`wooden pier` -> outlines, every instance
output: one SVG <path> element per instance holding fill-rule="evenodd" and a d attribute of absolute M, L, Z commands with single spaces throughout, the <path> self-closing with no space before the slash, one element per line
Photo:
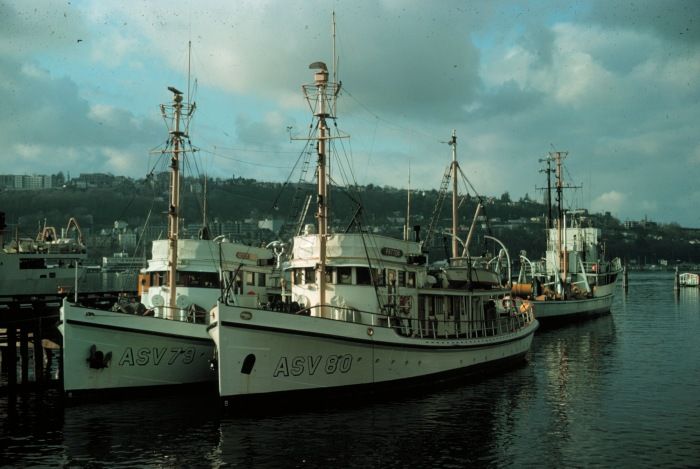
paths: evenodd
<path fill-rule="evenodd" d="M 7 377 L 6 386 L 0 387 L 0 391 L 13 395 L 19 390 L 40 389 L 60 385 L 60 380 L 51 377 L 44 364 L 50 363 L 56 350 L 62 349 L 62 338 L 57 327 L 60 315 L 59 310 L 65 295 L 47 295 L 0 297 L 0 329 L 1 373 Z M 136 292 L 106 291 L 103 292 L 79 293 L 77 297 L 79 303 L 104 308 L 108 308 L 122 296 L 136 297 Z M 33 376 L 30 376 L 30 365 L 33 361 Z M 33 360 L 30 359 L 30 349 L 32 350 Z"/>

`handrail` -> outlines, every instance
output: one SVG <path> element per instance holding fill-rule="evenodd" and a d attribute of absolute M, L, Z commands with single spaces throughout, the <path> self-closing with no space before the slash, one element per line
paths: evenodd
<path fill-rule="evenodd" d="M 320 319 L 353 323 L 374 327 L 392 329 L 398 334 L 406 337 L 421 338 L 467 338 L 490 337 L 517 331 L 529 325 L 534 319 L 534 314 L 531 306 L 521 309 L 514 306 L 509 307 L 507 311 L 501 311 L 492 318 L 487 318 L 475 320 L 466 320 L 454 317 L 444 318 L 433 315 L 426 315 L 421 318 L 394 312 L 386 314 L 330 305 L 315 305 L 302 309 L 294 314 L 309 316 L 313 310 L 319 310 L 323 307 L 325 311 L 331 311 L 325 316 L 313 316 Z M 281 315 L 290 313 L 285 311 L 280 311 Z"/>

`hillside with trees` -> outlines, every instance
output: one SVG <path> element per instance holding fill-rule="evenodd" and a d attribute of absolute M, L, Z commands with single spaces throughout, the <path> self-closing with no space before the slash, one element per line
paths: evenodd
<path fill-rule="evenodd" d="M 169 183 L 167 174 L 161 173 L 147 179 L 134 180 L 116 176 L 110 184 L 98 187 L 83 187 L 68 183 L 60 188 L 31 191 L 7 190 L 0 192 L 0 210 L 6 213 L 6 238 L 17 235 L 34 236 L 44 223 L 58 227 L 64 225 L 71 216 L 77 218 L 84 233 L 100 251 L 100 255 L 108 255 L 116 246 L 97 243 L 98 234 L 114 229 L 116 220 L 123 222 L 134 230 L 139 230 L 147 223 L 163 227 L 167 226 L 166 215 Z M 183 183 L 181 216 L 184 225 L 201 226 L 205 219 L 204 189 L 206 185 L 206 223 L 219 223 L 223 233 L 251 243 L 261 243 L 288 236 L 296 229 L 306 196 L 311 196 L 311 205 L 303 223 L 314 223 L 315 188 L 310 184 L 301 185 L 264 182 L 243 178 L 202 180 L 188 177 Z M 675 224 L 663 225 L 648 221 L 625 225 L 608 214 L 588 214 L 586 218 L 602 231 L 602 239 L 609 256 L 617 256 L 634 264 L 679 263 L 700 263 L 700 230 L 685 229 Z M 365 230 L 398 237 L 403 235 L 407 202 L 406 190 L 370 185 L 365 186 L 334 188 L 330 196 L 332 228 L 334 232 Z M 484 233 L 496 236 L 506 244 L 514 258 L 523 249 L 532 259 L 543 255 L 546 206 L 526 196 L 514 202 L 507 192 L 497 197 L 484 197 L 477 235 L 471 249 L 475 254 L 482 247 Z M 420 226 L 420 235 L 424 237 L 438 201 L 438 190 L 411 192 L 411 224 Z M 450 204 L 447 199 L 437 217 L 438 224 L 433 235 L 432 250 L 439 252 L 450 244 L 449 236 L 443 233 L 450 228 L 449 216 Z M 472 221 L 478 200 L 474 195 L 461 198 L 459 226 L 462 233 L 466 233 Z M 265 219 L 278 220 L 280 225 L 287 223 L 284 233 L 258 228 L 258 222 Z M 229 226 L 239 227 L 232 234 L 224 230 Z"/>

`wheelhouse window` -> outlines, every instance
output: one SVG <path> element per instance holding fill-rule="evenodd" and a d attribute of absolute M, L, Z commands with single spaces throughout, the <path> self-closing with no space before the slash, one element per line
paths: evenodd
<path fill-rule="evenodd" d="M 407 273 L 406 282 L 406 286 L 409 287 L 414 288 L 416 285 L 416 273 L 411 271 L 410 271 L 408 272 Z"/>
<path fill-rule="evenodd" d="M 41 258 L 36 259 L 34 258 L 20 258 L 19 267 L 21 269 L 44 269 L 47 267 L 46 264 L 45 259 Z"/>
<path fill-rule="evenodd" d="M 396 271 L 392 269 L 388 269 L 386 270 L 387 274 L 387 284 L 392 286 L 396 286 Z"/>
<path fill-rule="evenodd" d="M 218 272 L 178 272 L 177 277 L 177 286 L 201 288 L 219 288 L 219 276 Z"/>
<path fill-rule="evenodd" d="M 403 287 L 407 286 L 406 285 L 406 272 L 402 271 L 398 271 L 397 275 L 398 281 L 398 286 Z"/>
<path fill-rule="evenodd" d="M 325 279 L 326 283 L 332 283 L 334 282 L 334 278 L 335 268 L 333 267 L 329 267 L 327 266 L 325 270 Z"/>
<path fill-rule="evenodd" d="M 165 285 L 166 283 L 166 272 L 160 271 L 156 272 L 151 272 L 150 275 L 150 283 L 152 286 L 156 286 Z"/>
<path fill-rule="evenodd" d="M 371 272 L 369 268 L 365 267 L 356 267 L 356 285 L 371 285 Z"/>
<path fill-rule="evenodd" d="M 273 276 L 270 276 L 269 279 L 270 285 L 268 286 L 273 287 L 281 287 L 282 278 Z"/>
<path fill-rule="evenodd" d="M 313 267 L 309 267 L 304 269 L 304 273 L 305 283 L 308 284 L 313 284 L 316 282 L 315 277 L 315 270 Z"/>
<path fill-rule="evenodd" d="M 266 284 L 266 274 L 264 273 L 258 273 L 257 280 L 257 285 L 260 286 L 264 287 Z"/>
<path fill-rule="evenodd" d="M 352 267 L 337 267 L 337 283 L 340 284 L 348 285 L 352 284 Z"/>

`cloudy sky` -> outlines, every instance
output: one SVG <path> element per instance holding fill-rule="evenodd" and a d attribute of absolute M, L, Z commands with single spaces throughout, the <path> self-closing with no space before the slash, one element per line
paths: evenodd
<path fill-rule="evenodd" d="M 456 129 L 460 164 L 479 194 L 542 197 L 537 188 L 546 185 L 539 160 L 555 149 L 570 152 L 566 160 L 568 183 L 583 186 L 572 195 L 570 206 L 610 212 L 622 220 L 644 219 L 700 228 L 700 1 L 640 1 L 400 0 L 210 0 L 96 1 L 0 0 L 0 174 L 34 174 L 102 172 L 143 178 L 155 162 L 150 150 L 167 138 L 158 105 L 171 99 L 167 86 L 187 90 L 188 65 L 198 109 L 189 133 L 200 151 L 200 168 L 212 177 L 240 176 L 275 181 L 286 181 L 304 144 L 288 137 L 307 133 L 309 112 L 300 87 L 313 79 L 308 64 L 320 60 L 332 63 L 331 16 L 335 10 L 338 74 L 345 90 L 339 98 L 337 126 L 352 137 L 341 145 L 351 159 L 348 169 L 358 183 L 406 187 L 410 163 L 412 188 L 437 188 L 451 156 L 447 140 Z"/>

